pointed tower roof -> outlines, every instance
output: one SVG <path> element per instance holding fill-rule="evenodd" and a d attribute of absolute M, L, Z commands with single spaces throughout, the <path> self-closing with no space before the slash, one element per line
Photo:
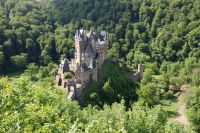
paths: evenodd
<path fill-rule="evenodd" d="M 65 57 L 65 59 L 61 61 L 60 67 L 63 69 L 63 73 L 69 71 L 69 63 L 67 59 Z"/>

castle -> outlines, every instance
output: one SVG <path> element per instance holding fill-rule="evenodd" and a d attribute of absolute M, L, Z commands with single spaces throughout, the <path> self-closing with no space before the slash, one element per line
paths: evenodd
<path fill-rule="evenodd" d="M 96 32 L 87 31 L 82 29 L 76 31 L 75 38 L 75 58 L 70 61 L 66 59 L 62 60 L 59 66 L 58 72 L 56 76 L 56 79 L 59 86 L 62 86 L 67 89 L 68 93 L 68 99 L 77 99 L 80 101 L 84 100 L 83 99 L 84 89 L 88 84 L 89 82 L 93 81 L 97 81 L 97 77 L 98 71 L 101 67 L 105 60 L 109 59 L 108 58 L 107 52 L 109 47 L 108 46 L 108 35 L 106 31 Z M 68 76 L 65 75 L 68 74 Z"/>
<path fill-rule="evenodd" d="M 86 93 L 86 89 L 85 89 L 91 81 L 97 81 L 97 78 L 98 72 L 101 68 L 101 67 L 104 62 L 104 61 L 108 59 L 108 54 L 107 54 L 109 46 L 108 38 L 108 34 L 106 31 L 96 32 L 87 31 L 82 29 L 76 31 L 75 38 L 75 58 L 71 59 L 71 61 L 68 61 L 65 57 L 65 59 L 61 61 L 58 71 L 56 75 L 56 79 L 58 86 L 62 86 L 67 89 L 68 95 L 68 99 L 76 99 L 83 102 L 84 100 L 84 96 Z M 138 66 L 138 71 L 135 73 L 131 71 L 126 72 L 129 77 L 133 80 L 139 80 L 142 78 L 144 66 L 140 63 Z"/>

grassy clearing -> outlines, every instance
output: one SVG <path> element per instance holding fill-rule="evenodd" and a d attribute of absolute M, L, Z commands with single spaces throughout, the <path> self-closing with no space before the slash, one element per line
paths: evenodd
<path fill-rule="evenodd" d="M 168 119 L 171 121 L 176 121 L 184 125 L 184 126 L 187 131 L 188 132 L 192 132 L 192 128 L 186 116 L 187 116 L 185 110 L 185 98 L 190 89 L 190 86 L 188 85 L 183 85 L 181 88 L 181 90 L 180 95 L 176 95 L 175 93 L 174 98 L 175 99 L 169 100 L 163 100 L 162 99 L 161 104 L 163 108 L 168 114 Z"/>
<path fill-rule="evenodd" d="M 185 103 L 184 102 L 185 95 L 181 94 L 182 95 L 178 95 L 174 94 L 174 98 L 172 99 L 165 100 L 161 100 L 161 102 L 160 102 L 164 110 L 168 113 L 168 117 L 174 117 L 178 115 L 178 111 L 181 105 Z"/>
<path fill-rule="evenodd" d="M 161 103 L 162 107 L 167 113 L 168 117 L 173 117 L 177 115 L 178 110 L 180 106 L 176 99 L 171 99 L 169 100 L 162 100 Z"/>

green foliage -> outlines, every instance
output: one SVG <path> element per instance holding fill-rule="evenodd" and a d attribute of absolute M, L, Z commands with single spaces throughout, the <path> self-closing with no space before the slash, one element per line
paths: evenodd
<path fill-rule="evenodd" d="M 48 77 L 52 77 L 56 75 L 55 74 L 57 66 L 53 64 L 49 64 L 47 67 L 41 66 L 40 67 L 35 65 L 36 64 L 32 63 L 30 64 L 29 64 L 27 68 L 23 74 L 25 76 L 32 81 L 36 81 L 41 80 L 44 78 Z"/>
<path fill-rule="evenodd" d="M 16 55 L 11 57 L 11 59 L 12 65 L 13 63 L 15 67 L 18 68 L 26 68 L 24 67 L 28 64 L 27 59 L 27 54 L 23 53 L 20 54 L 22 55 Z"/>
<path fill-rule="evenodd" d="M 143 77 L 140 83 L 140 86 L 137 93 L 139 97 L 139 100 L 146 104 L 150 105 L 148 106 L 153 106 L 157 104 L 159 104 L 161 99 L 169 99 L 173 98 L 173 91 L 169 91 L 169 82 L 170 84 L 168 77 L 165 76 L 168 74 L 164 73 L 163 75 L 155 75 L 159 72 L 158 71 L 155 64 L 147 64 L 147 65 L 143 74 Z"/>
<path fill-rule="evenodd" d="M 200 88 L 199 86 L 197 87 L 192 88 L 191 92 L 190 90 L 188 97 L 187 95 L 186 103 L 189 119 L 194 125 L 195 130 L 198 132 L 200 131 L 200 124 L 199 126 L 200 120 L 200 108 L 199 110 L 200 104 Z"/>
<path fill-rule="evenodd" d="M 152 81 L 153 79 L 152 75 L 154 75 L 155 74 L 151 68 L 147 68 L 147 70 L 146 68 L 143 74 L 143 77 L 141 82 L 142 84 L 146 84 Z"/>
<path fill-rule="evenodd" d="M 63 90 L 56 88 L 53 84 L 53 79 L 48 78 L 38 81 L 36 85 L 25 77 L 21 77 L 12 84 L 11 85 L 7 78 L 0 78 L 0 97 L 1 101 L 0 108 L 0 127 L 2 132 L 70 132 L 90 132 L 88 133 L 97 132 L 130 132 L 134 133 L 147 132 L 147 133 L 169 131 L 173 132 L 178 131 L 179 128 L 175 126 L 166 126 L 166 121 L 167 119 L 165 111 L 160 107 L 158 106 L 151 108 L 142 105 L 138 103 L 132 105 L 131 109 L 127 111 L 123 100 L 119 103 L 113 103 L 112 106 L 106 105 L 100 110 L 96 107 L 89 106 L 82 109 L 79 106 L 76 102 L 66 100 L 66 93 L 64 89 Z"/>
<path fill-rule="evenodd" d="M 176 85 L 178 87 L 179 87 L 183 84 L 189 84 L 189 83 L 197 86 L 200 85 L 200 78 L 199 74 L 200 70 L 199 68 L 200 64 L 198 59 L 194 57 L 189 57 L 191 58 L 187 58 L 184 62 L 178 62 L 174 63 L 170 62 L 165 62 L 161 65 L 160 70 L 163 75 L 164 75 L 168 78 L 170 83 Z"/>
<path fill-rule="evenodd" d="M 149 83 L 145 85 L 141 85 L 140 87 L 140 91 L 139 89 L 138 94 L 140 98 L 140 100 L 146 103 L 150 106 L 154 105 L 158 103 L 159 103 L 160 99 L 160 94 L 159 90 L 160 91 L 158 87 L 157 88 L 156 84 L 152 83 Z"/>
<path fill-rule="evenodd" d="M 163 110 L 158 106 L 154 108 L 150 108 L 145 106 L 138 106 L 136 103 L 136 106 L 133 106 L 131 111 L 128 112 L 129 116 L 129 121 L 127 122 L 128 126 L 130 132 L 140 133 L 141 132 L 161 132 L 162 128 L 162 127 L 160 126 L 164 124 L 166 120 L 166 116 L 164 110 Z M 152 115 L 153 114 L 155 115 Z"/>
<path fill-rule="evenodd" d="M 114 57 L 119 58 L 120 54 L 119 55 L 120 49 L 120 44 L 118 43 L 113 43 L 112 47 L 109 51 L 109 55 L 110 57 Z"/>
<path fill-rule="evenodd" d="M 84 124 L 86 123 L 80 124 L 76 124 L 73 130 L 74 131 L 76 130 L 75 129 L 79 131 L 85 127 L 85 130 L 89 132 L 103 132 L 101 131 L 110 132 L 126 132 L 137 133 L 144 132 L 148 133 L 153 132 L 164 132 L 166 120 L 167 116 L 166 118 L 165 112 L 161 107 L 157 106 L 153 108 L 150 108 L 146 106 L 142 106 L 138 103 L 134 104 L 130 110 L 126 111 L 125 110 L 124 104 L 122 101 L 120 104 L 114 103 L 111 107 L 107 105 L 105 105 L 101 111 L 97 111 L 97 110 L 91 107 L 88 107 L 84 109 L 83 117 L 86 118 L 89 123 L 90 124 Z M 175 129 L 171 129 L 169 126 L 169 130 L 174 131 L 175 131 Z M 88 110 L 89 112 L 86 111 Z"/>
<path fill-rule="evenodd" d="M 50 83 L 53 81 L 49 80 L 39 82 L 37 86 L 33 84 L 24 78 L 20 79 L 21 80 L 15 82 L 13 87 L 9 82 L 7 78 L 0 79 L 1 97 L 2 104 L 0 106 L 1 110 L 0 111 L 0 119 L 1 123 L 0 127 L 2 132 L 9 132 L 7 131 L 16 132 L 56 132 L 69 130 L 70 126 L 70 121 L 74 121 L 78 116 L 78 112 L 80 112 L 79 107 L 75 102 L 67 101 L 66 103 L 66 95 L 64 90 L 56 89 Z"/>
<path fill-rule="evenodd" d="M 10 0 L 1 2 L 0 9 L 0 39 L 1 46 L 0 50 L 3 54 L 5 59 L 3 63 L 4 70 L 14 69 L 15 63 L 11 64 L 11 57 L 19 55 L 22 53 L 27 53 L 27 62 L 34 62 L 37 64 L 48 65 L 48 63 L 57 62 L 61 56 L 69 58 L 73 57 L 74 48 L 73 47 L 74 42 L 73 37 L 76 29 L 83 27 L 86 29 L 107 30 L 109 33 L 109 40 L 111 47 L 109 51 L 109 56 L 121 59 L 131 66 L 135 63 L 144 62 L 154 62 L 161 63 L 165 61 L 181 61 L 191 57 L 200 58 L 199 47 L 199 14 L 198 10 L 199 0 L 191 0 L 178 2 L 170 1 L 161 1 L 151 0 L 147 2 L 146 0 L 139 1 L 133 0 L 115 0 L 102 1 L 88 0 L 72 0 L 66 1 L 62 0 L 50 1 L 34 1 L 28 0 L 24 1 L 20 0 L 12 1 Z"/>
<path fill-rule="evenodd" d="M 74 131 L 79 132 L 83 131 L 96 132 L 104 130 L 106 132 L 160 132 L 161 128 L 168 132 L 182 132 L 182 127 L 177 124 L 170 123 L 166 126 L 155 117 L 154 122 L 150 121 L 151 117 L 151 109 L 142 108 L 141 115 L 138 110 L 132 117 L 138 119 L 138 123 L 133 120 L 127 120 L 129 116 L 121 114 L 121 112 L 125 114 L 123 110 L 123 105 L 116 104 L 111 107 L 107 106 L 101 111 L 91 107 L 82 112 L 84 114 L 98 114 L 96 118 L 93 116 L 76 119 L 77 114 L 81 112 L 78 106 L 71 103 L 72 109 L 76 108 L 74 112 L 67 108 L 66 103 L 58 104 L 59 108 L 54 107 L 54 103 L 64 101 L 63 98 L 51 100 L 57 93 L 52 92 L 52 82 L 48 81 L 51 85 L 45 86 L 48 83 L 33 84 L 32 81 L 40 82 L 40 79 L 47 80 L 44 78 L 53 76 L 56 72 L 56 68 L 53 62 L 58 62 L 59 58 L 69 58 L 73 57 L 74 49 L 74 42 L 73 37 L 76 29 L 83 27 L 94 30 L 107 30 L 109 33 L 109 38 L 110 46 L 109 55 L 126 63 L 128 67 L 133 68 L 136 63 L 145 63 L 148 67 L 150 62 L 155 64 L 145 70 L 139 91 L 140 99 L 151 105 L 157 104 L 161 94 L 172 93 L 168 91 L 168 85 L 173 84 L 179 87 L 183 84 L 191 84 L 196 86 L 200 85 L 200 77 L 199 63 L 200 53 L 199 49 L 200 35 L 200 31 L 199 0 L 166 1 L 150 0 L 109 0 L 105 1 L 95 0 L 56 0 L 34 1 L 28 0 L 24 1 L 20 0 L 0 0 L 0 73 L 7 71 L 19 69 L 24 69 L 31 61 L 38 65 L 46 65 L 38 67 L 34 64 L 30 64 L 24 75 L 31 81 L 19 81 L 13 88 L 5 78 L 1 80 L 0 90 L 2 102 L 0 111 L 1 129 L 5 132 L 49 132 Z M 90 97 L 95 104 L 102 106 L 106 103 L 111 104 L 116 101 L 119 102 L 124 98 L 127 103 L 137 98 L 136 91 L 136 84 L 124 75 L 121 68 L 115 64 L 109 63 L 103 66 L 98 82 L 91 86 Z M 197 111 L 193 110 L 193 105 L 188 102 L 188 106 L 191 106 L 191 121 L 195 124 L 197 130 L 198 118 L 193 116 L 199 116 Z M 157 79 L 152 75 L 160 73 L 155 68 L 161 65 L 160 71 L 164 79 Z M 147 123 L 141 120 L 143 115 L 150 119 L 144 118 Z M 189 100 L 195 100 L 198 96 L 196 95 Z M 120 108 L 119 112 L 114 108 Z M 66 114 L 60 112 L 64 112 L 68 110 Z M 60 115 L 55 115 L 58 111 Z M 50 117 L 47 119 L 46 113 Z M 138 113 L 140 117 L 135 116 Z M 118 117 L 121 115 L 123 119 Z"/>
<path fill-rule="evenodd" d="M 38 66 L 37 66 L 34 64 L 29 64 L 29 65 L 25 71 L 24 74 L 25 75 L 31 79 L 29 80 L 35 81 L 33 80 L 38 80 L 37 76 L 35 75 L 37 74 L 39 70 Z"/>
<path fill-rule="evenodd" d="M 184 126 L 177 122 L 167 122 L 167 124 L 165 126 L 165 133 L 183 133 L 187 131 L 184 130 Z"/>
<path fill-rule="evenodd" d="M 136 93 L 136 87 L 137 87 L 136 83 L 129 78 L 123 71 L 123 69 L 119 67 L 118 63 L 112 62 L 110 61 L 103 64 L 99 74 L 98 77 L 98 82 L 95 82 L 90 85 L 89 94 L 91 99 L 89 99 L 89 103 L 93 103 L 101 106 L 105 103 L 111 104 L 116 101 L 119 102 L 123 99 L 128 103 L 132 100 L 136 99 L 137 98 Z M 95 100 L 94 97 L 95 94 L 99 94 L 95 97 Z"/>
<path fill-rule="evenodd" d="M 2 70 L 2 66 L 4 63 L 4 56 L 3 52 L 0 51 L 0 71 L 3 71 Z M 1 45 L 0 44 L 0 46 L 1 46 Z M 1 75 L 1 72 L 0 73 Z"/>
<path fill-rule="evenodd" d="M 111 86 L 111 80 L 109 78 L 107 82 L 104 82 L 106 83 L 102 86 L 104 87 L 102 88 L 104 92 L 108 94 L 108 95 L 112 95 L 114 92 L 114 91 Z"/>
<path fill-rule="evenodd" d="M 64 75 L 65 80 L 66 79 L 70 79 L 74 77 L 74 74 L 71 72 L 65 72 Z"/>
<path fill-rule="evenodd" d="M 99 100 L 99 95 L 96 93 L 91 93 L 90 95 L 90 99 L 97 100 Z"/>
<path fill-rule="evenodd" d="M 4 61 L 4 57 L 3 52 L 0 52 L 0 65 L 2 65 Z"/>
<path fill-rule="evenodd" d="M 164 96 L 168 99 L 172 99 L 173 97 L 173 91 L 169 90 L 170 91 L 166 92 L 166 96 Z"/>

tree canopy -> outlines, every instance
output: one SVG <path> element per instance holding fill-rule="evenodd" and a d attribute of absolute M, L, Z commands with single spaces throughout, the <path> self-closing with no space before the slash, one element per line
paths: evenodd
<path fill-rule="evenodd" d="M 74 49 L 73 47 L 74 41 L 73 37 L 76 29 L 83 27 L 86 29 L 97 30 L 107 30 L 109 33 L 109 40 L 111 48 L 109 52 L 110 56 L 121 59 L 127 63 L 129 67 L 133 67 L 134 63 L 145 62 L 156 62 L 160 64 L 165 61 L 183 61 L 189 57 L 200 58 L 199 47 L 200 24 L 199 20 L 199 0 L 176 0 L 172 1 L 166 0 L 143 0 L 139 1 L 135 0 L 109 0 L 105 1 L 97 0 L 58 0 L 46 1 L 26 0 L 27 1 L 18 0 L 14 1 L 10 0 L 1 0 L 0 9 L 0 32 L 0 67 L 8 70 L 13 69 L 17 62 L 23 58 L 22 54 L 27 54 L 27 63 L 33 62 L 42 65 L 49 65 L 47 63 L 58 62 L 60 58 L 66 57 L 70 59 L 73 55 Z"/>
<path fill-rule="evenodd" d="M 194 127 L 195 131 L 199 132 L 199 107 L 200 65 L 199 61 L 200 55 L 200 0 L 0 0 L 0 74 L 20 70 L 25 70 L 22 77 L 18 80 L 13 82 L 4 77 L 0 77 L 0 132 L 107 132 L 129 132 L 134 133 L 147 132 L 164 132 L 175 133 L 184 132 L 184 128 L 181 124 L 168 121 L 167 114 L 160 105 L 161 100 L 171 99 L 178 95 L 176 92 L 182 84 L 191 84 L 193 87 L 186 100 L 189 119 Z M 89 87 L 87 106 L 83 108 L 75 102 L 66 100 L 66 95 L 65 90 L 55 87 L 52 77 L 54 76 L 57 70 L 55 63 L 58 63 L 60 59 L 67 58 L 70 60 L 74 55 L 74 37 L 75 31 L 80 28 L 95 31 L 106 30 L 109 34 L 109 56 L 118 62 L 106 62 L 102 67 L 101 71 L 98 75 L 98 82 L 92 83 Z M 130 69 L 135 70 L 137 63 L 145 63 L 145 69 L 142 80 L 137 83 L 133 81 L 126 75 L 125 70 Z M 73 73 L 65 73 L 65 79 L 72 78 Z M 178 89 L 170 90 L 169 85 L 173 86 Z"/>

